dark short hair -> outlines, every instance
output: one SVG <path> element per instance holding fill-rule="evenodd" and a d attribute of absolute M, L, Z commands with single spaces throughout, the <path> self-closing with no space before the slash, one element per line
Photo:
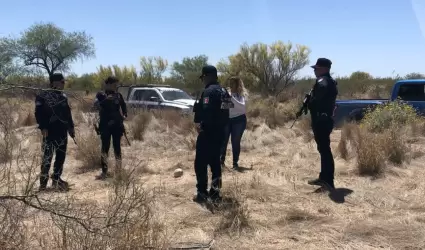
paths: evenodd
<path fill-rule="evenodd" d="M 117 77 L 113 76 L 110 76 L 105 80 L 105 84 L 111 84 L 119 82 L 119 80 Z"/>
<path fill-rule="evenodd" d="M 49 76 L 49 80 L 51 84 L 52 83 L 56 81 L 61 81 L 65 80 L 63 74 L 59 73 L 53 73 L 53 74 Z"/>

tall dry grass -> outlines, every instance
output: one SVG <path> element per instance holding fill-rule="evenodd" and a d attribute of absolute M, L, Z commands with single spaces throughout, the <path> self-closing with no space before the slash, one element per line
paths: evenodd
<path fill-rule="evenodd" d="M 355 153 L 358 171 L 360 175 L 379 176 L 384 174 L 389 164 L 400 166 L 409 161 L 411 151 L 408 145 L 410 136 L 418 136 L 418 124 L 422 119 L 416 115 L 414 110 L 411 106 L 401 103 L 394 102 L 380 106 L 373 110 L 368 111 L 365 116 L 360 125 L 352 124 L 347 124 L 342 128 L 340 141 L 338 147 L 339 155 L 347 161 L 350 157 L 350 152 L 349 147 Z"/>
<path fill-rule="evenodd" d="M 87 119 L 78 119 L 77 138 L 78 145 L 70 145 L 67 168 L 85 170 L 72 177 L 78 182 L 73 192 L 63 193 L 36 193 L 40 163 L 40 149 L 26 146 L 21 142 L 32 134 L 30 127 L 16 132 L 16 117 L 12 119 L 8 109 L 0 110 L 0 129 L 2 135 L 16 135 L 16 140 L 4 136 L 5 142 L 11 144 L 6 151 L 11 153 L 0 166 L 0 198 L 1 204 L 0 249 L 172 249 L 180 239 L 178 233 L 214 238 L 228 244 L 220 244 L 221 249 L 234 248 L 302 248 L 311 249 L 325 243 L 312 239 L 324 239 L 328 230 L 335 234 L 335 230 L 351 226 L 344 222 L 346 210 L 304 194 L 299 187 L 299 180 L 304 176 L 303 167 L 317 163 L 317 159 L 306 153 L 295 153 L 294 149 L 301 145 L 308 145 L 302 139 L 312 139 L 309 117 L 302 117 L 292 131 L 287 128 L 298 108 L 299 100 L 283 99 L 278 101 L 251 100 L 248 115 L 249 126 L 243 139 L 241 160 L 250 159 L 251 168 L 243 173 L 230 173 L 223 170 L 223 177 L 235 176 L 232 181 L 226 180 L 223 190 L 224 203 L 211 209 L 214 213 L 202 210 L 190 202 L 188 198 L 193 180 L 193 152 L 197 134 L 191 116 L 184 116 L 172 111 L 141 111 L 130 116 L 126 123 L 133 147 L 123 147 L 127 160 L 118 173 L 110 180 L 103 182 L 94 182 L 90 171 L 100 167 L 100 141 Z M 340 157 L 348 161 L 354 158 L 359 175 L 380 176 L 393 166 L 400 166 L 409 161 L 411 155 L 409 143 L 414 137 L 423 136 L 424 126 L 418 119 L 407 120 L 401 116 L 373 114 L 360 125 L 348 124 L 343 127 L 338 149 Z M 180 213 L 188 213 L 192 218 L 198 215 L 200 219 L 176 222 Z M 346 236 L 339 234 L 333 239 L 332 243 L 341 247 Z M 184 170 L 184 175 L 175 179 L 170 171 L 178 167 Z M 267 244 L 251 242 L 261 237 L 268 239 Z M 365 205 L 355 199 L 351 204 L 357 204 L 352 210 Z M 88 110 L 79 110 L 84 118 Z M 403 111 L 396 106 L 394 113 Z"/>

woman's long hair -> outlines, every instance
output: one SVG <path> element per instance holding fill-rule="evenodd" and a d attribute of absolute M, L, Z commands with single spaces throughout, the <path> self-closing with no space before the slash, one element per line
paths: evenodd
<path fill-rule="evenodd" d="M 235 92 L 241 96 L 242 96 L 245 98 L 247 98 L 249 94 L 248 93 L 247 89 L 245 87 L 243 82 L 241 78 L 237 76 L 233 76 L 228 79 L 229 84 L 229 88 L 230 86 L 232 92 Z"/>

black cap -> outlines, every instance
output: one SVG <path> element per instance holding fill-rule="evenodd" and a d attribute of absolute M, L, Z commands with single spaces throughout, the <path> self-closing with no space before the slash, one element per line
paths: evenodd
<path fill-rule="evenodd" d="M 60 73 L 56 73 L 52 74 L 49 78 L 51 84 L 52 83 L 58 81 L 63 81 L 65 80 L 63 75 Z"/>
<path fill-rule="evenodd" d="M 318 58 L 316 64 L 311 66 L 313 68 L 329 68 L 330 70 L 332 63 L 329 59 L 325 58 Z"/>
<path fill-rule="evenodd" d="M 105 80 L 105 84 L 111 84 L 119 82 L 118 78 L 114 76 L 110 76 Z"/>
<path fill-rule="evenodd" d="M 210 75 L 214 75 L 217 76 L 217 71 L 216 67 L 215 67 L 211 65 L 207 65 L 202 68 L 202 73 L 200 77 L 200 78 L 204 76 Z"/>

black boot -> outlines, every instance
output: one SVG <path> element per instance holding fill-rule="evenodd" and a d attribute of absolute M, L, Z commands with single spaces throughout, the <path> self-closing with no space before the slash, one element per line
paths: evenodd
<path fill-rule="evenodd" d="M 333 181 L 326 181 L 319 178 L 316 179 L 308 181 L 309 186 L 310 185 L 314 185 L 323 187 L 329 190 L 331 190 L 335 189 L 335 187 Z"/>
<path fill-rule="evenodd" d="M 52 182 L 52 187 L 55 189 L 62 190 L 60 191 L 68 190 L 69 188 L 69 183 L 65 181 L 60 178 L 56 179 L 53 179 Z"/>
<path fill-rule="evenodd" d="M 48 176 L 45 176 L 41 175 L 40 178 L 40 182 L 39 191 L 45 191 L 47 187 L 48 181 Z"/>
<path fill-rule="evenodd" d="M 211 200 L 211 201 L 215 202 L 219 202 L 223 199 L 222 198 L 220 195 L 220 190 L 218 189 L 211 188 L 208 195 Z"/>
<path fill-rule="evenodd" d="M 202 193 L 198 192 L 193 198 L 193 201 L 199 203 L 204 203 L 208 201 L 208 195 L 206 193 Z"/>

